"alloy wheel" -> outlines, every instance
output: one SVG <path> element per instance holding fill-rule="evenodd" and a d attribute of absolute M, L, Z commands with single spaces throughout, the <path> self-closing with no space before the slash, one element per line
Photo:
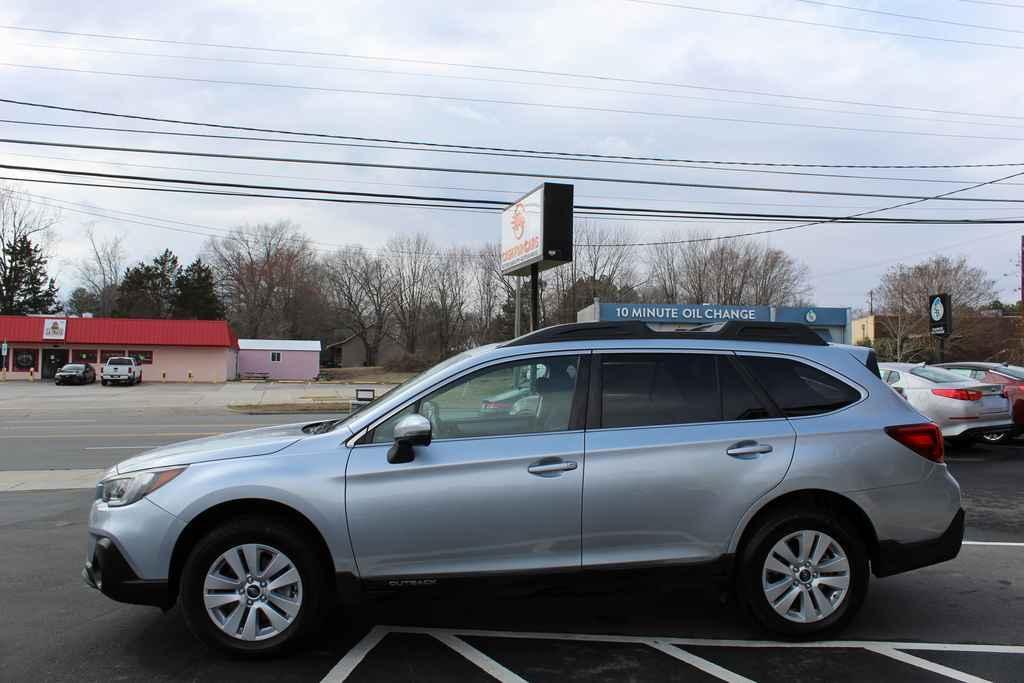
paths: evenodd
<path fill-rule="evenodd" d="M 773 546 L 764 563 L 762 574 L 762 586 L 765 597 L 775 612 L 790 622 L 811 623 L 823 620 L 833 614 L 841 606 L 849 591 L 851 578 L 850 567 L 846 552 L 834 538 L 820 531 L 802 530 L 785 535 Z"/>
<path fill-rule="evenodd" d="M 246 544 L 233 547 L 222 554 L 213 562 L 204 580 L 203 599 L 207 613 L 216 626 L 227 635 L 244 641 L 260 641 L 279 635 L 291 626 L 300 611 L 303 598 L 301 577 L 293 562 L 283 552 L 264 544 Z"/>

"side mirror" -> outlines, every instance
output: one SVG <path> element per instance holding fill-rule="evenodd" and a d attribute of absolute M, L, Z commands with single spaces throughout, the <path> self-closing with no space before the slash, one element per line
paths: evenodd
<path fill-rule="evenodd" d="M 425 446 L 431 443 L 432 430 L 430 421 L 422 415 L 416 414 L 409 414 L 397 422 L 394 429 L 394 444 L 388 452 L 388 462 L 392 464 L 398 464 L 410 462 L 414 459 L 414 446 Z"/>

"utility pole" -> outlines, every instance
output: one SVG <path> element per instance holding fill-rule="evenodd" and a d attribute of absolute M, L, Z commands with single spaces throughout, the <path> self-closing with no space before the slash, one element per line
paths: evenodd
<path fill-rule="evenodd" d="M 514 332 L 514 337 L 518 337 L 521 333 L 520 329 L 521 313 L 521 300 L 520 287 L 521 279 L 519 276 L 515 276 L 515 309 Z"/>

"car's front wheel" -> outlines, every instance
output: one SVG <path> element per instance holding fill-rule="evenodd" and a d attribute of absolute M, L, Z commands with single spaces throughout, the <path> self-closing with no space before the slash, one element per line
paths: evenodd
<path fill-rule="evenodd" d="M 183 566 L 178 601 L 190 630 L 205 643 L 230 653 L 250 655 L 273 655 L 291 648 L 318 625 L 331 599 L 329 571 L 317 557 L 314 541 L 303 531 L 284 521 L 271 518 L 244 518 L 229 522 L 211 532 L 197 543 Z"/>
<path fill-rule="evenodd" d="M 837 631 L 844 627 L 859 609 L 866 595 L 869 579 L 869 564 L 866 550 L 854 524 L 827 511 L 815 508 L 799 508 L 777 511 L 762 521 L 742 550 L 737 573 L 737 591 L 740 601 L 759 624 L 769 630 L 790 637 L 809 637 Z"/>

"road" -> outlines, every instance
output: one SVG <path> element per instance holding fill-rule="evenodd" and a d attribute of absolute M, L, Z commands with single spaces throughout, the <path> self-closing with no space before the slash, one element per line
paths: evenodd
<path fill-rule="evenodd" d="M 179 613 L 113 603 L 80 582 L 91 490 L 0 492 L 0 605 L 0 670 L 6 680 L 103 681 L 111 680 L 290 681 L 349 680 L 353 681 L 532 680 L 717 680 L 821 680 L 946 680 L 951 668 L 961 680 L 1024 681 L 1024 544 L 1024 520 L 1019 491 L 1024 490 L 1024 445 L 988 446 L 952 453 L 949 466 L 963 485 L 970 541 L 1011 545 L 966 545 L 956 561 L 873 582 L 864 610 L 842 637 L 855 642 L 816 647 L 758 643 L 763 634 L 751 629 L 733 604 L 721 605 L 713 591 L 621 583 L 614 591 L 573 590 L 489 591 L 437 599 L 411 592 L 338 610 L 310 646 L 286 659 L 249 663 L 224 658 L 203 648 L 186 630 Z M 40 415 L 28 422 L 5 418 L 0 429 L 0 470 L 104 468 L 146 446 L 292 420 L 294 416 L 244 416 L 215 411 L 180 411 L 173 416 L 145 410 L 113 419 L 98 415 Z"/>

